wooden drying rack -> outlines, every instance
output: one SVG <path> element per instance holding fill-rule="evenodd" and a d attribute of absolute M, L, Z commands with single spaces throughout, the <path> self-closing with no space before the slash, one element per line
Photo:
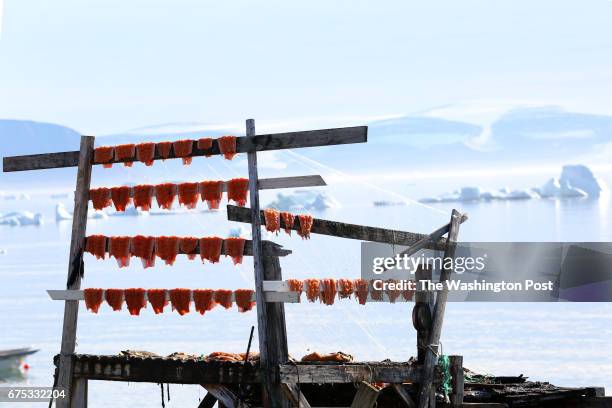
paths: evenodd
<path fill-rule="evenodd" d="M 92 356 L 75 354 L 79 302 L 84 297 L 80 288 L 84 270 L 83 258 L 94 147 L 94 136 L 81 136 L 80 150 L 76 151 L 8 157 L 3 158 L 3 171 L 8 172 L 78 166 L 67 284 L 65 290 L 50 290 L 49 295 L 54 299 L 65 301 L 61 349 L 57 359 L 56 386 L 67 391 L 68 398 L 56 401 L 57 407 L 87 407 L 87 381 L 91 379 L 101 380 L 194 383 L 202 384 L 210 392 L 199 406 L 210 407 L 217 401 L 225 407 L 243 406 L 242 400 L 224 384 L 236 384 L 232 379 L 237 375 L 241 384 L 248 379 L 261 385 L 261 403 L 266 407 L 311 407 L 298 386 L 303 383 L 360 383 L 352 406 L 373 407 L 378 391 L 368 383 L 391 382 L 400 399 L 407 407 L 416 407 L 417 403 L 401 384 L 407 382 L 420 384 L 418 408 L 435 406 L 434 389 L 438 382 L 436 366 L 438 347 L 447 295 L 446 289 L 435 293 L 416 291 L 413 322 L 417 331 L 418 364 L 377 362 L 332 365 L 324 364 L 289 363 L 284 303 L 297 301 L 297 294 L 290 292 L 282 277 L 279 257 L 288 255 L 292 252 L 261 238 L 261 225 L 266 224 L 259 203 L 259 189 L 320 186 L 325 184 L 320 176 L 308 176 L 259 179 L 256 152 L 263 151 L 367 142 L 367 126 L 260 135 L 256 135 L 254 119 L 246 120 L 246 135 L 236 139 L 236 153 L 247 153 L 248 163 L 250 209 L 227 205 L 228 220 L 250 223 L 252 227 L 252 240 L 246 242 L 244 255 L 253 256 L 254 266 L 260 361 L 255 373 L 243 371 L 249 366 L 226 367 L 204 362 L 180 362 L 163 359 L 125 359 L 120 363 L 103 363 L 117 360 L 110 356 Z M 428 235 L 317 219 L 313 220 L 311 233 L 345 238 L 407 246 L 412 253 L 424 248 L 444 251 L 444 257 L 453 257 L 460 224 L 468 218 L 453 209 L 450 222 Z M 463 373 L 461 356 L 451 356 L 451 369 L 453 376 L 452 406 L 461 406 L 463 398 Z M 212 147 L 206 150 L 198 149 L 195 140 L 191 157 L 220 155 L 218 143 L 214 139 Z M 431 279 L 431 270 L 417 270 L 416 280 Z M 441 281 L 449 279 L 452 270 L 441 271 Z M 195 372 L 188 370 L 194 363 L 199 367 Z M 112 160 L 117 164 L 136 159 Z M 182 370 L 168 368 L 180 364 Z M 172 151 L 169 158 L 176 158 Z M 156 153 L 155 160 L 162 159 Z"/>

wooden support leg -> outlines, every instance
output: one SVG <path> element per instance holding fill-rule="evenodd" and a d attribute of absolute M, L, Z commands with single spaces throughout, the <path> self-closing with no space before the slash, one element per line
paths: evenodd
<path fill-rule="evenodd" d="M 305 397 L 296 384 L 292 384 L 282 383 L 281 386 L 284 393 L 290 402 L 291 406 L 299 408 L 311 408 L 309 403 Z"/>
<path fill-rule="evenodd" d="M 413 399 L 403 386 L 402 384 L 392 384 L 393 389 L 394 389 L 400 398 L 408 408 L 417 408 L 416 404 Z"/>
<path fill-rule="evenodd" d="M 214 406 L 217 402 L 217 398 L 213 396 L 210 392 L 207 392 L 207 393 L 198 406 L 198 408 L 213 408 Z"/>
<path fill-rule="evenodd" d="M 83 271 L 82 258 L 84 237 L 85 238 L 92 164 L 93 160 L 94 137 L 82 135 L 81 140 L 74 208 L 67 285 L 67 289 L 72 290 L 80 289 L 81 278 Z M 79 301 L 70 300 L 65 302 L 62 338 L 58 370 L 57 387 L 66 390 L 66 398 L 56 400 L 56 408 L 71 408 L 72 390 L 73 360 L 72 355 L 75 351 L 77 324 Z"/>
<path fill-rule="evenodd" d="M 444 284 L 444 288 L 437 293 L 428 348 L 427 347 L 423 371 L 423 378 L 419 398 L 419 403 L 418 408 L 427 408 L 433 401 L 432 394 L 435 390 L 433 384 L 435 369 L 437 362 L 438 345 L 440 340 L 448 292 L 448 288 Z M 454 259 L 457 238 L 461 221 L 463 217 L 458 211 L 454 210 L 452 212 L 447 241 L 447 247 L 444 253 L 444 259 Z M 444 282 L 449 280 L 452 273 L 452 264 L 451 267 L 443 267 L 440 278 L 440 282 Z M 443 265 L 446 266 L 446 261 Z"/>
<path fill-rule="evenodd" d="M 243 405 L 237 395 L 230 389 L 225 386 L 218 384 L 201 384 L 208 392 L 214 398 L 218 401 L 219 407 L 223 406 L 227 408 L 239 408 L 243 406 Z"/>
<path fill-rule="evenodd" d="M 413 310 L 412 318 L 414 327 L 417 332 L 417 356 L 418 364 L 422 366 L 425 360 L 425 356 L 429 340 L 432 317 L 433 301 L 433 292 L 421 289 L 421 281 L 432 281 L 432 269 L 428 264 L 425 267 L 420 267 L 415 274 L 415 280 L 417 284 L 417 289 L 415 295 L 415 303 Z"/>
<path fill-rule="evenodd" d="M 86 379 L 79 378 L 73 381 L 72 396 L 70 407 L 73 408 L 87 408 L 88 398 L 88 380 Z"/>
<path fill-rule="evenodd" d="M 464 389 L 464 381 L 463 360 L 463 356 L 449 356 L 451 377 L 452 391 L 451 398 L 450 398 L 452 407 L 460 407 L 463 405 Z"/>
<path fill-rule="evenodd" d="M 372 408 L 375 404 L 380 390 L 365 382 L 361 382 L 353 400 L 350 408 Z"/>

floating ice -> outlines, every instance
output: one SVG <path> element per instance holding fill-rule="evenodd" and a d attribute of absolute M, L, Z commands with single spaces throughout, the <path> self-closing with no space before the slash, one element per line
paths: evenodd
<path fill-rule="evenodd" d="M 289 194 L 278 193 L 275 201 L 273 201 L 266 206 L 275 208 L 281 211 L 302 210 L 310 210 L 323 211 L 330 208 L 339 208 L 341 205 L 335 198 L 324 192 L 312 191 L 296 191 L 296 192 Z"/>
<path fill-rule="evenodd" d="M 580 190 L 590 197 L 598 197 L 603 193 L 608 191 L 607 187 L 604 182 L 595 176 L 589 168 L 583 165 L 563 165 L 560 181 L 561 184 L 566 183 L 568 187 L 571 187 L 570 191 Z"/>
<path fill-rule="evenodd" d="M 42 214 L 38 213 L 34 213 L 27 211 L 23 211 L 21 212 L 11 212 L 0 217 L 0 225 L 18 226 L 37 225 L 43 225 L 43 218 Z"/>

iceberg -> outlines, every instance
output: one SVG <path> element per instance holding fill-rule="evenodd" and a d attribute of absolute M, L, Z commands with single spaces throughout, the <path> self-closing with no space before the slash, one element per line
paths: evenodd
<path fill-rule="evenodd" d="M 560 194 L 561 188 L 559 180 L 556 178 L 551 178 L 543 185 L 539 189 L 539 193 L 541 197 L 545 198 L 558 197 Z"/>
<path fill-rule="evenodd" d="M 540 197 L 535 191 L 531 190 L 512 190 L 507 194 L 505 198 L 508 200 L 512 200 L 531 199 L 540 198 Z"/>
<path fill-rule="evenodd" d="M 68 220 L 72 220 L 73 216 L 65 207 L 63 203 L 58 203 L 55 208 L 55 215 L 56 221 Z"/>
<path fill-rule="evenodd" d="M 126 211 L 119 212 L 121 211 L 116 211 L 112 213 L 108 214 L 111 216 L 146 216 L 150 215 L 148 211 L 144 211 L 137 209 L 134 207 L 130 207 L 126 209 L 124 210 Z"/>
<path fill-rule="evenodd" d="M 34 213 L 27 211 L 21 212 L 13 212 L 3 215 L 0 219 L 0 225 L 19 226 L 37 225 L 38 226 L 43 224 L 43 215 L 39 213 Z"/>
<path fill-rule="evenodd" d="M 583 165 L 565 165 L 562 169 L 562 173 L 560 178 L 560 182 L 563 187 L 564 182 L 571 189 L 566 191 L 569 192 L 575 189 L 584 192 L 587 196 L 596 198 L 603 194 L 608 192 L 608 189 L 605 183 L 594 175 L 588 167 Z"/>
<path fill-rule="evenodd" d="M 459 200 L 462 201 L 477 201 L 481 199 L 481 189 L 478 187 L 462 187 L 460 190 L 459 196 Z"/>
<path fill-rule="evenodd" d="M 566 180 L 560 183 L 559 197 L 566 198 L 587 197 L 588 195 L 586 192 L 578 188 L 574 187 Z"/>
<path fill-rule="evenodd" d="M 323 211 L 330 208 L 339 208 L 341 205 L 335 198 L 325 192 L 311 191 L 298 191 L 291 194 L 278 193 L 275 200 L 269 203 L 267 207 L 275 208 L 281 211 L 302 210 L 310 210 Z"/>

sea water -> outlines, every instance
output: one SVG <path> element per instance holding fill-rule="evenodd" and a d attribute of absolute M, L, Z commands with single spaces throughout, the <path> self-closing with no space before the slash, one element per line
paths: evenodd
<path fill-rule="evenodd" d="M 525 376 L 563 386 L 606 386 L 608 394 L 612 389 L 612 358 L 608 345 L 612 340 L 612 305 L 604 303 L 452 303 L 447 306 L 442 338 L 443 354 L 463 354 L 465 366 L 479 373 Z M 469 213 L 471 219 L 461 227 L 460 240 L 471 241 L 610 241 L 611 207 L 609 200 L 530 200 L 424 205 L 413 202 L 402 206 L 373 207 L 373 200 L 398 200 L 398 195 L 414 199 L 460 187 L 456 183 L 421 180 L 411 184 L 399 181 L 378 184 L 374 187 L 332 176 L 336 180 L 325 189 L 342 203 L 342 208 L 313 213 L 314 217 L 427 233 L 447 222 L 452 207 Z M 59 350 L 64 302 L 50 300 L 45 291 L 65 287 L 71 229 L 71 221 L 54 222 L 53 208 L 59 200 L 35 193 L 29 201 L 0 201 L 0 214 L 19 208 L 44 213 L 47 223 L 38 227 L 0 227 L 0 248 L 8 251 L 0 256 L 0 308 L 1 348 L 10 348 L 30 345 L 41 350 L 27 359 L 30 369 L 5 381 L 9 384 L 51 386 L 53 370 L 52 358 Z M 214 351 L 245 352 L 251 325 L 256 324 L 256 312 L 241 314 L 234 309 L 227 311 L 219 307 L 202 317 L 194 312 L 182 317 L 167 308 L 164 314 L 155 316 L 149 308 L 136 318 L 125 312 L 112 312 L 104 305 L 99 314 L 90 314 L 81 303 L 76 346 L 79 353 L 114 354 L 127 349 L 146 350 L 166 355 L 177 350 L 198 355 Z M 287 330 L 290 355 L 298 358 L 311 351 L 352 353 L 356 360 L 407 360 L 416 350 L 410 303 L 357 305 L 353 300 L 342 300 L 331 306 L 310 303 L 286 304 Z M 86 254 L 84 287 L 126 287 L 253 288 L 253 268 L 249 257 L 237 268 L 227 258 L 214 266 L 180 256 L 173 267 L 165 266 L 160 261 L 155 268 L 144 270 L 135 257 L 129 268 L 118 269 L 114 260 L 98 261 Z M 266 236 L 294 252 L 281 260 L 284 278 L 333 277 L 359 277 L 360 242 L 313 234 L 311 240 L 301 240 L 295 233 L 291 236 Z M 243 224 L 229 223 L 224 212 L 205 212 L 201 206 L 197 211 L 165 216 L 117 217 L 89 221 L 87 234 L 102 233 L 107 235 L 166 234 L 202 236 L 216 234 L 227 236 L 230 228 Z M 159 385 L 91 381 L 89 389 L 90 407 L 124 406 L 149 407 L 160 403 Z M 170 406 L 195 406 L 206 392 L 199 386 L 170 385 Z M 522 184 L 518 179 L 483 181 L 498 186 L 504 182 Z M 262 203 L 270 202 L 275 193 L 262 191 Z M 522 185 L 527 187 L 532 180 L 525 179 Z"/>

